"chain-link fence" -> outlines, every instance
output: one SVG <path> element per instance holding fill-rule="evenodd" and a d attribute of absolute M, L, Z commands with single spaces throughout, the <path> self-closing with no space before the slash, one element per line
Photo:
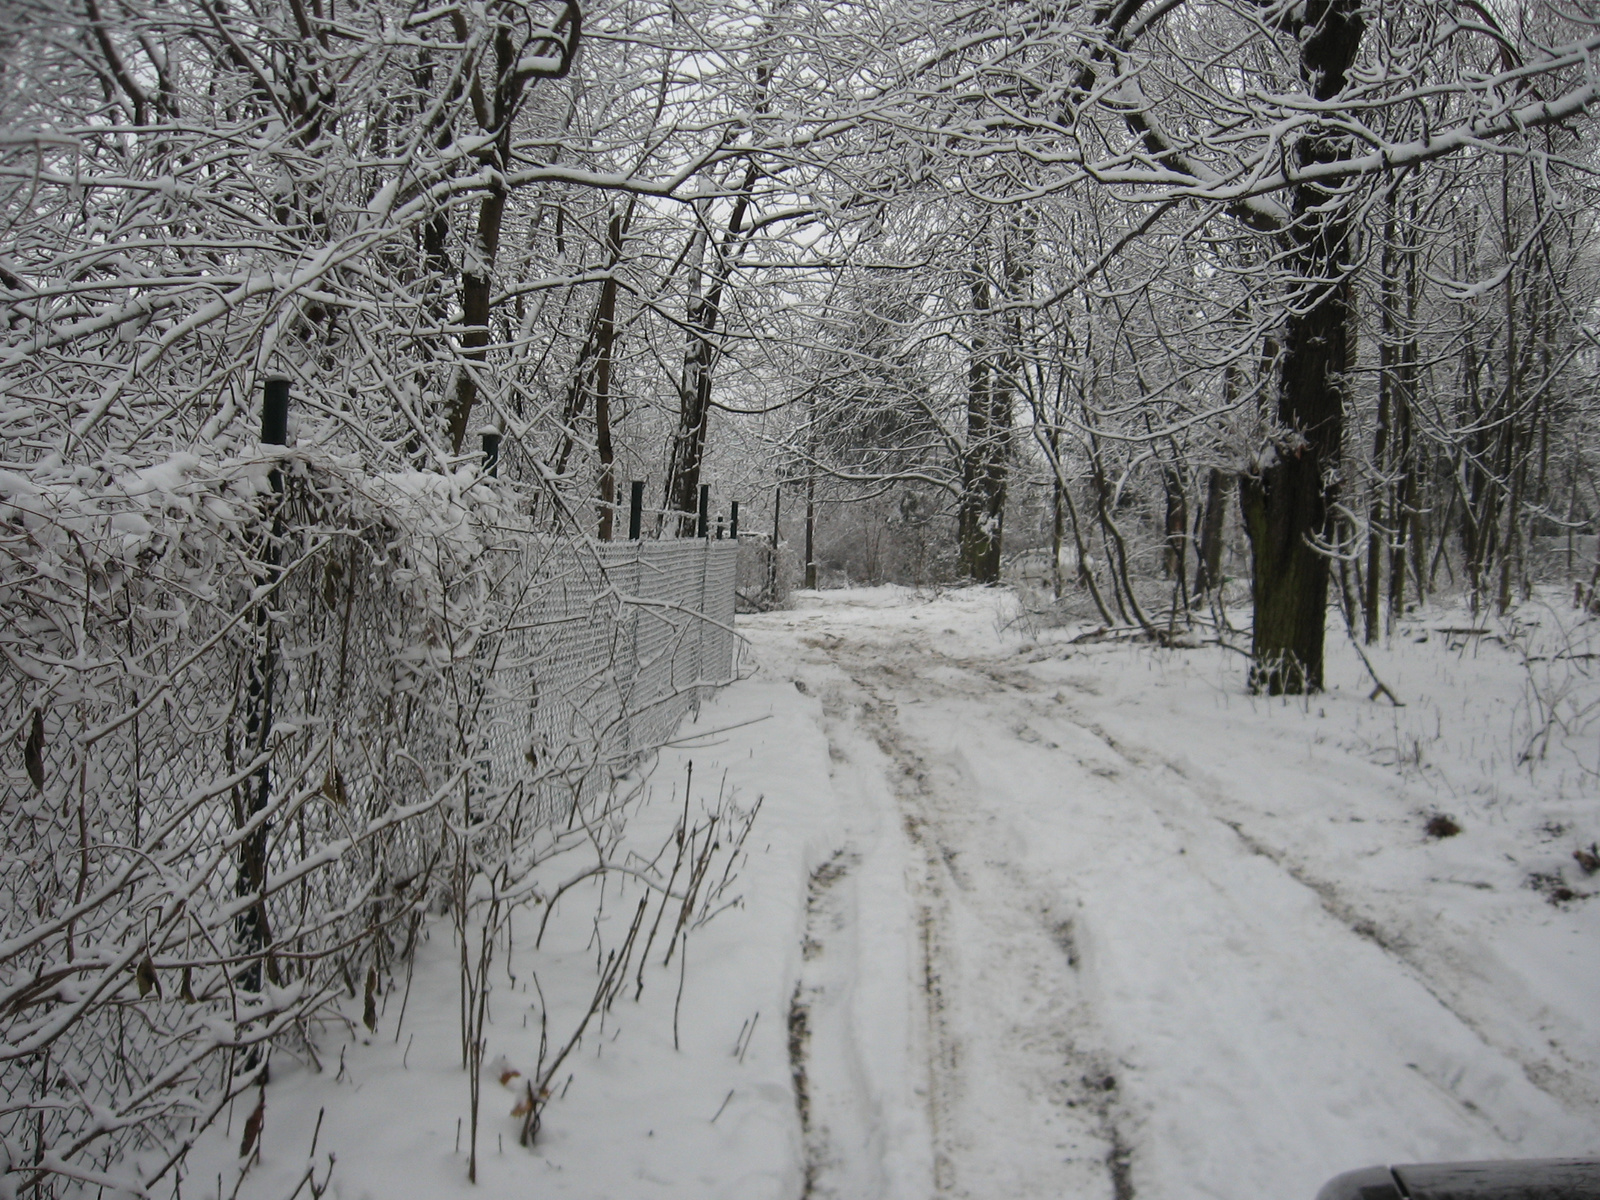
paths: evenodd
<path fill-rule="evenodd" d="M 408 951 L 427 908 L 444 896 L 451 832 L 491 823 L 503 835 L 558 820 L 671 734 L 689 706 L 735 673 L 733 542 L 596 543 L 537 535 L 515 490 L 465 476 L 367 474 L 298 452 L 273 460 L 181 460 L 111 478 L 75 469 L 0 477 L 0 702 L 13 735 L 0 802 L 0 1170 L 17 1195 L 51 1197 L 102 1186 L 144 1192 L 171 1178 L 189 1144 L 231 1097 L 260 1078 L 269 1043 L 314 1058 L 314 1026 L 340 991 L 357 997 Z"/>

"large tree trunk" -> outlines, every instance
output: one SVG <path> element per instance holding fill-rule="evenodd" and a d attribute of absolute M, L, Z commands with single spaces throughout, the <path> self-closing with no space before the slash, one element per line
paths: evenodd
<path fill-rule="evenodd" d="M 475 251 L 466 256 L 471 266 L 461 274 L 462 326 L 460 362 L 457 369 L 455 394 L 449 410 L 448 435 L 452 453 L 460 455 L 479 392 L 479 373 L 487 367 L 493 265 L 497 256 L 507 191 L 497 176 L 480 205 Z"/>
<path fill-rule="evenodd" d="M 612 367 L 615 338 L 616 272 L 621 255 L 623 224 L 621 216 L 613 213 L 608 226 L 608 248 L 612 271 L 602 286 L 597 315 L 597 357 L 595 377 L 595 411 L 597 455 L 599 468 L 598 491 L 598 538 L 602 541 L 612 541 L 616 503 L 616 486 L 610 410 Z"/>
<path fill-rule="evenodd" d="M 1183 477 L 1174 465 L 1161 471 L 1165 498 L 1165 535 L 1164 568 L 1167 577 L 1174 580 L 1185 609 L 1188 603 L 1187 556 L 1189 543 L 1188 526 L 1188 499 Z"/>
<path fill-rule="evenodd" d="M 1060 601 L 1062 594 L 1062 581 L 1060 565 L 1064 531 L 1064 489 L 1059 464 L 1059 432 L 1053 425 L 1047 435 L 1050 453 L 1052 497 L 1051 518 L 1051 579 L 1053 600 Z"/>
<path fill-rule="evenodd" d="M 807 477 L 806 504 L 804 534 L 805 541 L 803 586 L 808 590 L 814 590 L 818 587 L 817 566 L 815 556 L 815 475 Z"/>
<path fill-rule="evenodd" d="M 624 242 L 635 206 L 631 198 L 623 212 L 611 211 L 607 226 L 605 275 L 585 339 L 580 348 L 562 412 L 561 432 L 552 460 L 554 476 L 565 476 L 572 453 L 579 446 L 579 426 L 587 396 L 593 392 L 597 469 L 598 540 L 609 541 L 613 539 L 616 504 L 616 487 L 611 419 L 611 396 L 616 336 L 616 304 L 619 288 L 618 279 Z"/>
<path fill-rule="evenodd" d="M 1368 645 L 1376 644 L 1380 628 L 1380 605 L 1385 547 L 1393 538 L 1385 536 L 1385 492 L 1394 493 L 1387 462 L 1396 386 L 1395 315 L 1396 298 L 1394 241 L 1396 233 L 1393 197 L 1391 193 L 1380 258 L 1380 326 L 1378 400 L 1371 466 L 1371 495 L 1369 501 L 1367 540 L 1367 568 L 1362 597 L 1364 639 Z"/>
<path fill-rule="evenodd" d="M 679 402 L 679 423 L 669 446 L 661 532 L 671 526 L 676 537 L 694 536 L 701 463 L 707 441 L 712 349 L 711 333 L 716 316 L 702 295 L 704 263 L 709 238 L 703 226 L 695 228 L 684 256 L 689 273 L 689 290 L 685 305 L 685 325 L 689 331 L 682 373 L 678 384 Z"/>
<path fill-rule="evenodd" d="M 1392 632 L 1396 621 L 1404 613 L 1406 568 L 1408 555 L 1415 561 L 1419 600 L 1422 596 L 1422 533 L 1418 510 L 1418 464 L 1413 442 L 1413 410 L 1417 394 L 1419 353 L 1416 315 L 1418 294 L 1417 252 L 1415 246 L 1408 241 L 1401 255 L 1405 270 L 1403 335 L 1399 345 L 1393 397 L 1395 483 L 1391 508 L 1393 533 L 1390 563 L 1388 629 Z M 1417 201 L 1412 197 L 1409 230 L 1415 227 Z"/>
<path fill-rule="evenodd" d="M 988 281 L 979 273 L 972 283 L 973 332 L 969 354 L 969 367 L 966 446 L 963 464 L 963 485 L 958 516 L 958 532 L 961 569 L 974 583 L 991 584 L 999 583 L 1003 537 L 1003 520 L 1007 486 L 1007 456 L 1011 418 L 1011 390 L 1009 381 L 995 362 L 989 341 L 991 301 Z"/>
<path fill-rule="evenodd" d="M 1287 322 L 1280 370 L 1278 416 L 1282 432 L 1271 452 L 1241 479 L 1241 508 L 1252 549 L 1255 618 L 1250 688 L 1276 696 L 1322 689 L 1329 560 L 1313 543 L 1327 538 L 1340 461 L 1344 404 L 1344 374 L 1350 365 L 1349 222 L 1340 200 L 1321 187 L 1303 184 L 1294 189 L 1291 261 L 1303 283 L 1303 296 Z M 1300 34 L 1303 75 L 1317 100 L 1328 101 L 1342 91 L 1364 30 L 1359 4 L 1351 0 L 1308 2 Z M 1300 166 L 1336 161 L 1349 152 L 1344 138 L 1310 130 L 1294 149 Z"/>

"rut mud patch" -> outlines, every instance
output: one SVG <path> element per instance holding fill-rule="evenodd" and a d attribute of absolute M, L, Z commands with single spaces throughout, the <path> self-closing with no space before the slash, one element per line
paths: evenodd
<path fill-rule="evenodd" d="M 797 983 L 791 998 L 787 1021 L 789 1058 L 798 1114 L 803 1130 L 808 1130 L 810 1125 L 810 1105 L 806 1061 L 806 1052 L 810 1037 L 809 1020 L 809 1007 L 802 999 L 802 986 Z"/>
<path fill-rule="evenodd" d="M 792 996 L 787 1019 L 787 1043 L 796 1107 L 803 1138 L 807 1147 L 803 1172 L 802 1200 L 813 1195 L 818 1171 L 817 1157 L 811 1152 L 811 1110 L 807 1063 L 807 1050 L 810 1038 L 810 1009 L 802 998 L 802 984 L 797 982 Z"/>
<path fill-rule="evenodd" d="M 942 844 L 938 848 L 942 860 L 951 877 L 962 891 L 971 891 L 973 886 L 971 880 L 959 861 L 959 851 Z"/>
<path fill-rule="evenodd" d="M 828 859 L 813 870 L 810 876 L 808 892 L 808 908 L 814 908 L 822 893 L 846 875 L 851 866 L 857 861 L 856 856 L 844 848 L 839 848 Z"/>
<path fill-rule="evenodd" d="M 805 969 L 795 985 L 787 1015 L 787 1041 L 790 1069 L 804 1152 L 801 1198 L 834 1195 L 826 1178 L 835 1165 L 829 1154 L 825 1108 L 820 1121 L 813 1111 L 813 1097 L 808 1065 L 813 1032 L 813 1004 L 822 1003 L 824 1015 L 827 1011 L 828 992 L 813 970 Z M 860 861 L 860 855 L 848 846 L 839 848 L 811 871 L 807 883 L 805 930 L 801 945 L 802 959 L 808 964 L 824 954 L 827 932 L 843 928 L 842 917 L 832 891 Z"/>
<path fill-rule="evenodd" d="M 1462 827 L 1452 815 L 1440 812 L 1436 812 L 1429 816 L 1424 826 L 1424 836 L 1431 840 L 1440 840 L 1456 836 L 1462 833 Z"/>
<path fill-rule="evenodd" d="M 1133 1200 L 1135 1191 L 1131 1176 L 1132 1150 L 1124 1141 L 1119 1127 L 1112 1123 L 1110 1130 L 1112 1143 L 1106 1159 L 1107 1168 L 1113 1185 L 1114 1200 Z"/>
<path fill-rule="evenodd" d="M 1334 884 L 1317 878 L 1282 853 L 1249 834 L 1238 821 L 1219 817 L 1223 825 L 1232 830 L 1246 850 L 1272 864 L 1317 896 L 1320 905 L 1327 914 L 1346 926 L 1355 935 L 1371 942 L 1386 953 L 1405 961 L 1409 945 L 1403 938 L 1380 927 L 1374 920 L 1358 911 L 1354 905 L 1342 895 Z M 1448 1002 L 1434 991 L 1435 996 L 1449 1008 Z"/>
<path fill-rule="evenodd" d="M 1069 918 L 1055 920 L 1046 913 L 1046 925 L 1052 940 L 1062 952 L 1069 967 L 1075 970 L 1080 966 L 1080 954 L 1073 920 Z"/>
<path fill-rule="evenodd" d="M 809 878 L 807 892 L 807 915 L 806 928 L 801 945 L 803 959 L 809 962 L 820 956 L 825 948 L 819 929 L 829 890 L 859 862 L 859 856 L 845 848 L 840 848 L 827 860 L 814 869 Z"/>

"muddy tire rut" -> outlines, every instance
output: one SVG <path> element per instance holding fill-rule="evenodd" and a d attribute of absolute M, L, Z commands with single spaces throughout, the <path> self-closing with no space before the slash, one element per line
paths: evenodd
<path fill-rule="evenodd" d="M 1300 787 L 1302 767 L 1278 754 L 1293 730 L 1247 721 L 1235 749 L 1227 717 L 1197 716 L 1189 692 L 1150 693 L 1105 675 L 1106 663 L 1070 669 L 932 623 L 936 603 L 879 618 L 875 596 L 785 622 L 826 635 L 787 639 L 776 647 L 785 677 L 802 679 L 828 744 L 842 848 L 861 855 L 860 868 L 820 868 L 812 887 L 792 1029 L 806 1111 L 807 1194 L 898 1200 L 1208 1194 L 1314 1192 L 1322 1180 L 1403 1136 L 1414 1159 L 1561 1152 L 1584 1143 L 1596 1104 L 1582 1025 L 1526 988 L 1516 956 L 1477 952 L 1478 926 L 1437 917 L 1430 892 L 1378 871 L 1340 871 L 1382 849 L 1399 822 L 1368 765 L 1341 746 L 1305 756 L 1326 773 Z M 895 1125 L 888 1188 L 872 1187 L 838 1133 L 852 1124 L 824 1050 L 840 1016 L 826 968 L 853 924 L 870 932 L 861 1025 L 873 1037 L 867 1081 Z M 1317 809 L 1271 812 L 1279 789 L 1351 802 L 1378 830 L 1324 829 Z"/>
<path fill-rule="evenodd" d="M 980 1199 L 1076 1196 L 1132 1200 L 1132 1144 L 1117 1063 L 1104 1052 L 1089 992 L 1080 976 L 1081 955 L 1069 900 L 1027 878 L 997 817 L 973 802 L 977 786 L 956 762 L 919 743 L 904 727 L 892 696 L 915 678 L 901 663 L 883 663 L 849 643 L 833 643 L 819 656 L 841 672 L 820 691 L 834 759 L 845 759 L 852 734 L 875 747 L 915 862 L 908 884 L 916 916 L 925 1062 L 911 1066 L 926 1072 L 934 1195 Z M 807 1194 L 830 1195 L 826 1139 L 813 1095 L 809 1099 Z M 805 954 L 826 936 L 818 933 L 834 873 L 849 869 L 843 852 L 818 869 L 812 880 Z M 1008 1002 L 995 1006 L 995 979 L 1007 981 Z M 807 1008 L 799 1019 L 809 1035 L 816 1025 Z"/>

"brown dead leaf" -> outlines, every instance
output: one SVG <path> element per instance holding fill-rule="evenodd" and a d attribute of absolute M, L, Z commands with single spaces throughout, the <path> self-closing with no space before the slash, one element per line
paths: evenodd
<path fill-rule="evenodd" d="M 147 954 L 136 970 L 136 981 L 140 997 L 144 998 L 153 990 L 158 999 L 162 998 L 162 992 L 151 957 Z"/>
<path fill-rule="evenodd" d="M 321 788 L 322 794 L 329 800 L 342 806 L 348 803 L 347 789 L 340 770 L 337 765 L 331 764 L 325 773 Z"/>
<path fill-rule="evenodd" d="M 256 1148 L 264 1125 L 265 1107 L 265 1091 L 263 1087 L 257 1105 L 247 1120 L 240 1151 L 240 1157 L 245 1158 Z"/>
<path fill-rule="evenodd" d="M 44 766 L 43 762 L 44 732 L 41 710 L 34 709 L 30 732 L 25 742 L 24 751 L 25 766 L 29 777 L 36 789 L 42 793 L 44 789 Z"/>
<path fill-rule="evenodd" d="M 533 1109 L 533 1101 L 531 1085 L 524 1090 L 511 1112 L 511 1117 L 520 1118 L 527 1116 Z"/>

